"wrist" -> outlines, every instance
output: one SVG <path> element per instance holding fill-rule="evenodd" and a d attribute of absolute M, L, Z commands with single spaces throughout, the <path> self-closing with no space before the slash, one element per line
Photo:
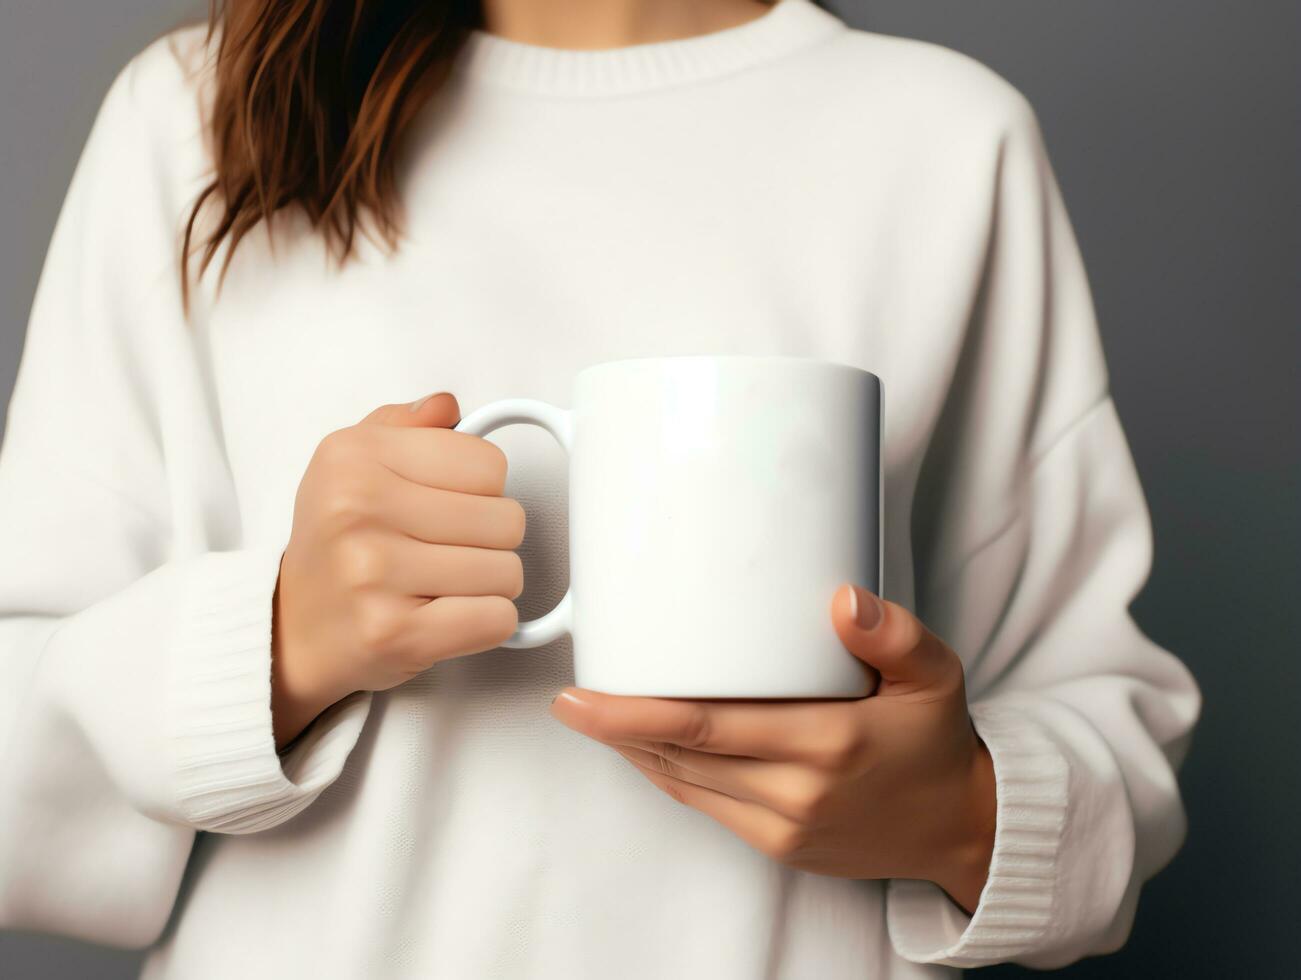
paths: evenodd
<path fill-rule="evenodd" d="M 282 610 L 282 585 L 278 578 L 273 595 L 271 658 L 271 708 L 274 739 L 277 750 L 282 750 L 310 725 L 317 715 L 339 698 L 328 695 L 311 658 L 302 657 L 300 645 L 290 637 Z"/>
<path fill-rule="evenodd" d="M 992 756 L 983 741 L 975 736 L 975 747 L 970 761 L 962 775 L 962 786 L 949 844 L 940 867 L 931 879 L 969 914 L 974 912 L 988 877 L 993 850 L 997 818 L 997 796 Z"/>

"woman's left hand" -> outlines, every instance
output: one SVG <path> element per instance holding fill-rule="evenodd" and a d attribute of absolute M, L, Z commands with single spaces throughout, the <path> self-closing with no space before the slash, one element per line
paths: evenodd
<path fill-rule="evenodd" d="M 620 696 L 568 687 L 553 702 L 551 713 L 568 726 L 619 751 L 670 797 L 710 815 L 756 849 L 789 866 L 820 874 L 863 879 L 910 878 L 934 881 L 968 912 L 974 910 L 987 877 L 994 839 L 996 803 L 993 764 L 968 715 L 962 666 L 958 656 L 905 609 L 857 586 L 845 585 L 834 593 L 831 620 L 845 647 L 880 674 L 880 685 L 874 695 L 855 700 L 738 702 Z"/>

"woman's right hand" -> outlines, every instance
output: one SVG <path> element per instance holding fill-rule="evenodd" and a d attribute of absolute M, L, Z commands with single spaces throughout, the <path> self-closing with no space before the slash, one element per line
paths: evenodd
<path fill-rule="evenodd" d="M 282 749 L 324 709 L 355 690 L 384 690 L 406 681 L 438 661 L 498 647 L 518 625 L 514 600 L 523 588 L 522 563 L 514 550 L 523 540 L 526 513 L 518 502 L 503 495 L 508 463 L 500 448 L 480 437 L 453 430 L 460 417 L 458 402 L 449 392 L 411 403 L 382 406 L 357 424 L 330 433 L 318 445 L 297 491 L 290 539 L 283 554 L 273 603 L 272 706 L 276 746 Z"/>

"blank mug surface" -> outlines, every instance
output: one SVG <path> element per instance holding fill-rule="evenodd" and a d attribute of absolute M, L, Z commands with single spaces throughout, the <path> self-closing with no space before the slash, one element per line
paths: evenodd
<path fill-rule="evenodd" d="M 576 685 L 615 694 L 699 698 L 781 698 L 860 697 L 872 692 L 872 674 L 841 643 L 829 620 L 835 588 L 848 580 L 880 593 L 882 391 L 875 375 L 847 365 L 794 356 L 684 355 L 604 362 L 581 370 L 576 377 L 571 410 L 520 397 L 491 403 L 463 418 L 456 428 L 481 435 L 507 423 L 528 422 L 547 428 L 569 451 L 569 532 L 570 590 L 554 611 L 520 626 L 504 647 L 530 647 L 572 633 Z"/>

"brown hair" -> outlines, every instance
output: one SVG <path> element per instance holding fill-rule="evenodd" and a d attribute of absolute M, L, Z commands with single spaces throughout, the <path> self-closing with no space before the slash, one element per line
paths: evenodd
<path fill-rule="evenodd" d="M 299 206 L 341 261 L 350 255 L 362 220 L 370 220 L 388 243 L 396 241 L 397 222 L 395 149 L 423 105 L 440 87 L 469 30 L 482 24 L 479 0 L 211 0 L 207 39 L 221 29 L 216 54 L 213 95 L 208 123 L 216 174 L 194 203 L 185 228 L 181 259 L 182 298 L 189 308 L 189 260 L 193 250 L 201 251 L 200 276 L 224 241 L 229 239 L 222 275 L 241 239 L 260 222 L 289 206 Z M 217 205 L 217 223 L 201 243 L 193 242 L 198 217 L 206 202 Z"/>

